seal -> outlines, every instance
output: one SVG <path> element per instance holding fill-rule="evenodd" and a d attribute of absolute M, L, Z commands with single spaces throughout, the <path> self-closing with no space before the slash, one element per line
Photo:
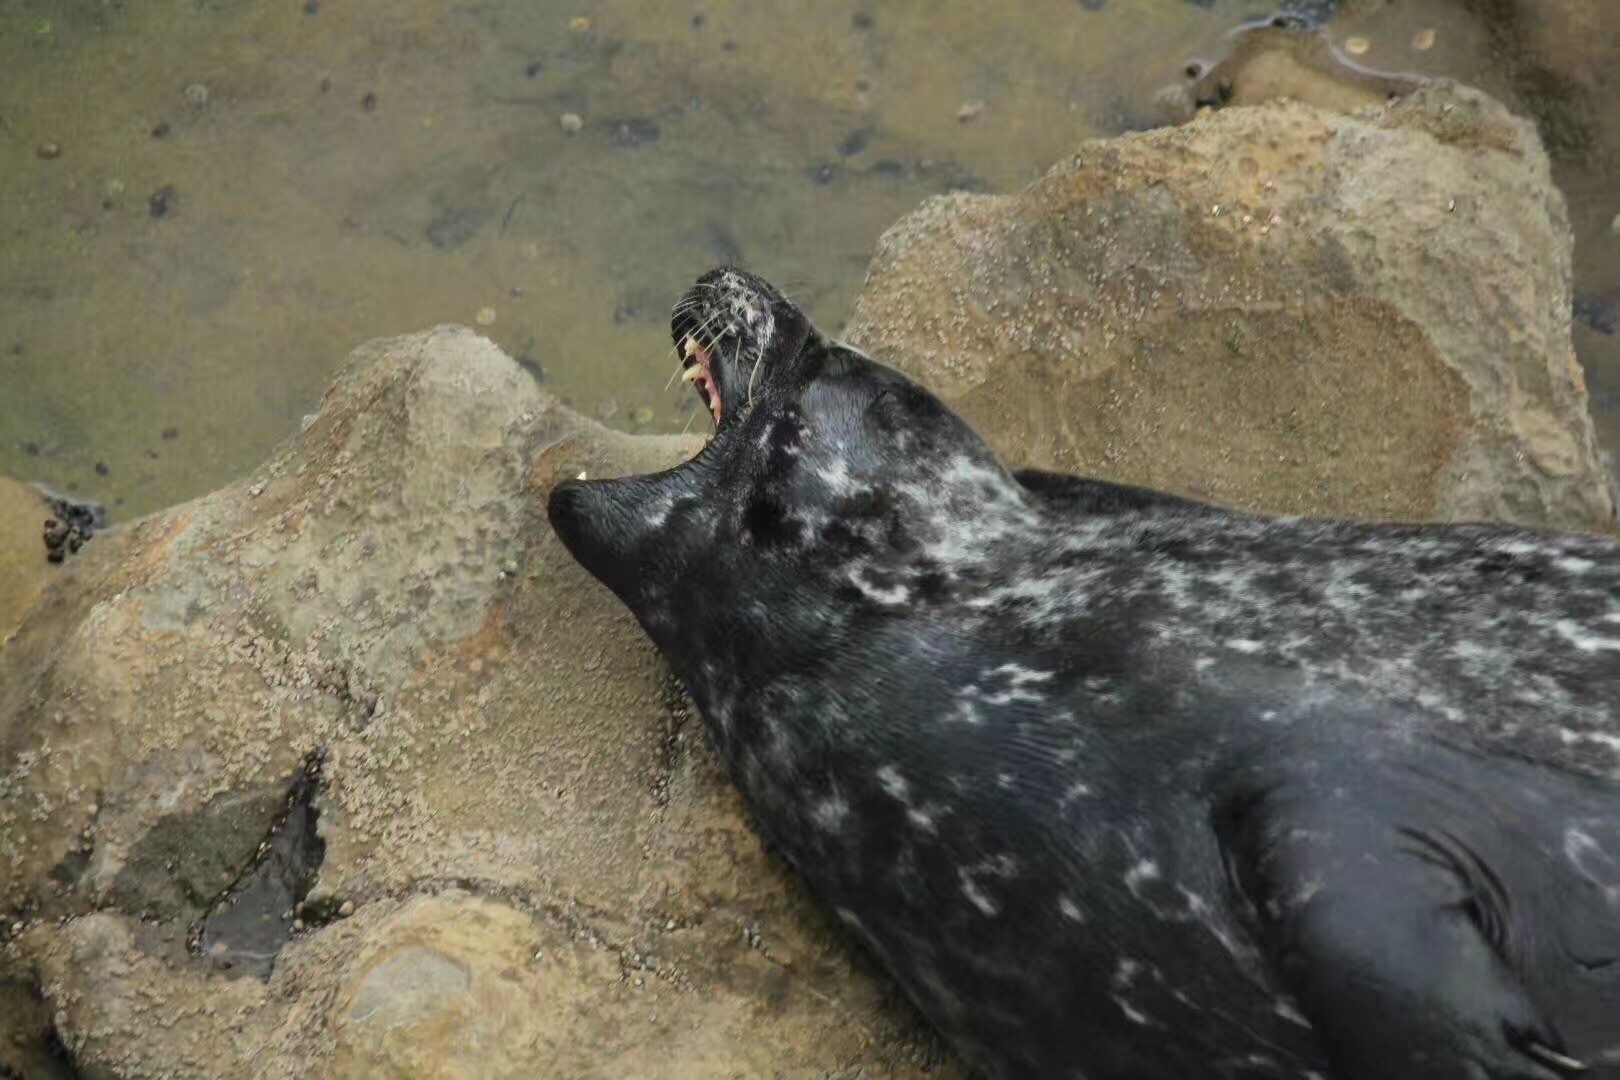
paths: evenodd
<path fill-rule="evenodd" d="M 549 498 L 549 520 L 569 552 L 628 607 L 694 697 L 717 749 L 769 838 L 964 1056 L 994 1077 L 1544 1080 L 1620 1077 L 1620 567 L 1614 541 L 1480 524 L 1407 524 L 1268 518 L 1100 480 L 1008 468 L 960 418 L 913 381 L 823 334 L 769 282 L 729 268 L 707 274 L 674 310 L 673 337 L 716 431 L 695 458 L 664 473 L 559 484 Z"/>

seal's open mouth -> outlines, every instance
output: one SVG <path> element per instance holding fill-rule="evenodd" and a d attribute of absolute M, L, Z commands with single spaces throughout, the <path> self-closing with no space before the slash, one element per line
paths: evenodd
<path fill-rule="evenodd" d="M 709 349 L 704 346 L 694 337 L 688 334 L 681 345 L 682 365 L 681 381 L 695 384 L 699 396 L 712 415 L 716 426 L 720 424 L 723 408 L 722 400 L 711 364 L 712 355 Z"/>

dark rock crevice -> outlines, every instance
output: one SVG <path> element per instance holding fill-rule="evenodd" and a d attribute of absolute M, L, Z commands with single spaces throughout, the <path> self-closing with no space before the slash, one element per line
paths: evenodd
<path fill-rule="evenodd" d="M 282 947 L 303 924 L 302 904 L 316 881 L 325 856 L 325 840 L 320 836 L 317 801 L 324 788 L 321 772 L 324 756 L 320 750 L 310 755 L 292 783 L 282 809 L 251 861 L 212 904 L 208 913 L 193 926 L 189 939 L 193 950 L 205 956 L 212 969 L 236 977 L 268 978 Z"/>

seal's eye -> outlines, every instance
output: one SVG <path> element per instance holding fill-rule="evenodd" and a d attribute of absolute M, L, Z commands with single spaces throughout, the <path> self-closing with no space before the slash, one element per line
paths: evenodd
<path fill-rule="evenodd" d="M 694 383 L 701 399 L 710 411 L 718 428 L 722 413 L 722 401 L 711 366 L 711 352 L 690 335 L 685 338 L 682 349 L 683 361 L 682 381 Z"/>

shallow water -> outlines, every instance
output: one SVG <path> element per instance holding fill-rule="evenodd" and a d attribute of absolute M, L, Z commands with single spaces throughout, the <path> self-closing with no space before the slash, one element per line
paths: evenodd
<path fill-rule="evenodd" d="M 1017 189 L 1086 138 L 1154 125 L 1166 118 L 1158 92 L 1183 80 L 1189 59 L 1218 57 L 1228 30 L 1267 8 L 1233 0 L 1003 0 L 993 5 L 904 0 L 667 3 L 369 0 L 0 0 L 0 472 L 103 498 L 121 519 L 200 493 L 245 473 L 313 411 L 334 368 L 362 340 L 448 322 L 475 323 L 578 408 L 630 430 L 678 430 L 693 418 L 694 396 L 662 388 L 674 367 L 666 332 L 668 306 L 702 268 L 733 259 L 780 281 L 828 327 L 846 317 L 878 233 L 934 191 Z M 1369 66 L 1456 76 L 1499 95 L 1543 124 L 1572 210 L 1583 321 L 1576 331 L 1606 447 L 1620 442 L 1620 182 L 1620 5 L 1610 0 L 1299 0 L 1307 14 L 1334 11 L 1327 33 Z"/>

